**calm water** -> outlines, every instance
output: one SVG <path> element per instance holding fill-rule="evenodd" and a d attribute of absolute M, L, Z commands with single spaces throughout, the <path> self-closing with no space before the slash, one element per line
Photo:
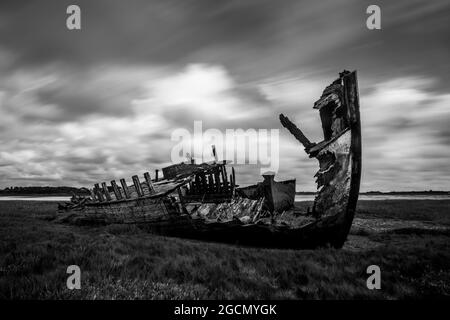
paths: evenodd
<path fill-rule="evenodd" d="M 360 195 L 358 199 L 361 200 L 371 200 L 375 201 L 384 200 L 450 200 L 450 195 Z M 295 201 L 314 201 L 314 195 L 295 195 Z"/>
<path fill-rule="evenodd" d="M 371 200 L 375 201 L 384 200 L 450 200 L 450 195 L 360 195 L 358 200 Z M 69 196 L 45 196 L 41 197 L 33 196 L 0 196 L 0 201 L 14 200 L 31 201 L 58 201 L 60 202 L 69 201 L 71 197 Z M 296 195 L 295 201 L 314 201 L 314 195 Z"/>
<path fill-rule="evenodd" d="M 58 201 L 62 202 L 70 200 L 71 196 L 41 196 L 43 197 L 35 196 L 0 196 L 0 201 L 16 200 L 29 201 Z"/>

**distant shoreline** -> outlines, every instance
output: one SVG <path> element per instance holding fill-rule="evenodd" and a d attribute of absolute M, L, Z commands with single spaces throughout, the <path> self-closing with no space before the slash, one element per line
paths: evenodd
<path fill-rule="evenodd" d="M 85 188 L 66 186 L 12 186 L 0 190 L 0 196 L 9 196 L 16 197 L 20 196 L 35 197 L 47 197 L 51 196 L 56 197 L 70 197 L 74 194 L 82 196 L 90 196 L 89 190 Z M 450 191 L 434 190 L 431 189 L 427 190 L 394 191 L 383 192 L 381 191 L 374 191 L 360 192 L 359 195 L 370 196 L 443 196 L 450 196 Z M 317 192 L 311 191 L 298 191 L 294 193 L 298 196 L 313 196 L 317 194 Z"/>
<path fill-rule="evenodd" d="M 374 191 L 371 191 L 367 192 L 360 192 L 359 195 L 450 195 L 450 191 L 394 191 L 386 192 Z M 316 192 L 296 192 L 296 195 L 312 195 L 316 194 Z"/>
<path fill-rule="evenodd" d="M 385 192 L 372 191 L 368 192 L 360 192 L 359 195 L 375 196 L 380 195 L 378 196 L 389 195 L 406 195 L 404 196 L 413 195 L 450 195 L 450 191 L 397 191 Z M 68 196 L 68 197 L 72 196 L 72 193 L 63 193 L 65 192 L 57 193 L 26 193 L 4 192 L 0 191 L 0 197 L 12 196 L 17 197 L 23 196 L 30 197 L 46 197 L 53 196 L 57 197 Z M 295 195 L 315 195 L 317 192 L 296 192 Z M 80 192 L 82 193 L 75 192 L 76 194 L 81 195 L 88 195 L 84 192 Z"/>
<path fill-rule="evenodd" d="M 73 194 L 61 193 L 49 193 L 45 194 L 41 193 L 40 194 L 26 193 L 0 193 L 0 197 L 22 197 L 20 196 L 27 197 L 71 197 L 72 195 Z"/>

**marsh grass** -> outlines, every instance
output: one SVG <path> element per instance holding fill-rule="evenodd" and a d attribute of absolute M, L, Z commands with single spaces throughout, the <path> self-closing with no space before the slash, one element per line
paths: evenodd
<path fill-rule="evenodd" d="M 364 200 L 359 200 L 357 207 L 357 216 L 367 218 L 385 218 L 405 220 L 414 220 L 436 222 L 443 224 L 450 225 L 450 200 L 382 200 L 378 201 Z M 308 207 L 312 208 L 313 202 L 311 201 L 306 201 L 302 202 L 297 202 L 296 205 L 297 209 L 305 213 Z"/>
<path fill-rule="evenodd" d="M 5 201 L 0 203 L 0 299 L 391 299 L 449 297 L 450 242 L 447 234 L 393 233 L 358 235 L 381 244 L 377 248 L 357 251 L 326 249 L 297 251 L 253 248 L 158 236 L 149 233 L 135 225 L 111 225 L 104 227 L 81 227 L 57 224 L 49 220 L 56 208 L 56 203 Z M 448 202 L 439 205 L 434 201 L 424 213 L 413 211 L 413 216 L 448 223 L 447 210 Z M 401 205 L 376 201 L 378 205 L 362 203 L 358 208 L 366 215 L 396 215 L 394 209 Z M 382 290 L 368 290 L 366 286 L 366 267 L 372 264 L 378 264 L 382 271 Z M 81 290 L 70 291 L 66 287 L 66 267 L 73 264 L 81 266 Z M 399 209 L 398 218 L 405 219 L 405 213 L 408 209 Z"/>
<path fill-rule="evenodd" d="M 358 202 L 357 210 L 359 216 L 367 217 L 386 218 L 391 218 L 405 220 L 414 220 L 436 222 L 447 225 L 450 225 L 450 200 L 395 200 L 373 201 L 363 201 Z"/>

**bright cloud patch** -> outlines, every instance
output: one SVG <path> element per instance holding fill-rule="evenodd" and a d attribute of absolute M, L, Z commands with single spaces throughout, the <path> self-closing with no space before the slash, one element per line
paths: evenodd
<path fill-rule="evenodd" d="M 189 64 L 180 68 L 172 66 L 105 66 L 87 70 L 70 70 L 51 65 L 38 69 L 20 70 L 0 80 L 0 176 L 3 187 L 15 185 L 89 185 L 100 180 L 127 177 L 170 164 L 171 150 L 177 142 L 171 141 L 171 133 L 179 127 L 192 132 L 195 120 L 203 120 L 203 129 L 216 128 L 223 132 L 227 129 L 280 129 L 278 178 L 296 177 L 299 190 L 315 190 L 313 175 L 317 169 L 317 161 L 308 158 L 299 144 L 277 121 L 278 113 L 286 113 L 314 142 L 322 139 L 319 114 L 311 107 L 330 80 L 310 74 L 282 74 L 251 83 L 241 84 L 224 66 L 209 64 Z M 379 83 L 366 78 L 360 92 L 363 135 L 363 190 L 400 190 L 423 189 L 424 185 L 437 189 L 448 189 L 450 145 L 449 115 L 450 93 L 433 93 L 433 78 L 405 77 Z M 259 169 L 240 166 L 237 170 L 239 184 L 246 185 L 258 179 Z"/>

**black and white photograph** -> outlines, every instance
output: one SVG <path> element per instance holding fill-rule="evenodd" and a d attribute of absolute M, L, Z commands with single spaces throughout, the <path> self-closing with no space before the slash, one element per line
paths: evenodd
<path fill-rule="evenodd" d="M 449 300 L 450 292 L 450 2 L 442 0 L 357 1 L 269 0 L 1 0 L 0 5 L 0 301 L 35 300 L 171 300 L 165 311 L 172 319 L 193 319 L 234 315 L 276 319 L 284 301 L 323 300 Z"/>

